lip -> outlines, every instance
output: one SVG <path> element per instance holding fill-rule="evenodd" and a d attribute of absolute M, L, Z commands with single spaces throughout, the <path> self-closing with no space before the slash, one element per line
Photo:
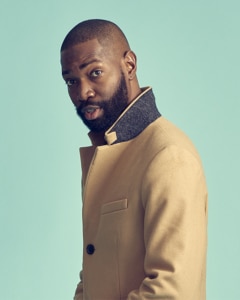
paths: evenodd
<path fill-rule="evenodd" d="M 89 121 L 97 119 L 103 115 L 103 109 L 98 105 L 88 105 L 86 106 L 81 109 L 81 113 L 83 114 L 85 119 Z"/>
<path fill-rule="evenodd" d="M 96 110 L 101 108 L 100 107 L 96 105 L 87 105 L 86 107 L 82 108 L 81 112 L 84 114 L 87 113 L 92 113 Z"/>

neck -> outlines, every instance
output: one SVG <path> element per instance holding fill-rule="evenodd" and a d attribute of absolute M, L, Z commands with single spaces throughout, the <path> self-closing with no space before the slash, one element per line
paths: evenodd
<path fill-rule="evenodd" d="M 134 99 L 138 97 L 141 93 L 142 92 L 138 82 L 137 78 L 136 78 L 131 81 L 130 82 L 130 86 L 129 99 L 128 103 L 132 102 Z"/>

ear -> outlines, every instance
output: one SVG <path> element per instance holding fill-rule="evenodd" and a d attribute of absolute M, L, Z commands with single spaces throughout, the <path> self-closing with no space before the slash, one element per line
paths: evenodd
<path fill-rule="evenodd" d="M 124 55 L 124 64 L 128 79 L 131 80 L 133 80 L 134 79 L 136 75 L 137 63 L 137 59 L 135 53 L 133 51 L 129 50 Z"/>

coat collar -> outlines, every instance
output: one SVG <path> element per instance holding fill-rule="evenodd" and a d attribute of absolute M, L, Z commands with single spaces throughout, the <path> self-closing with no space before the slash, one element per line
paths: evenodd
<path fill-rule="evenodd" d="M 142 93 L 134 100 L 128 106 L 111 127 L 105 132 L 104 136 L 92 132 L 88 133 L 93 145 L 101 145 L 106 144 L 110 145 L 130 140 L 134 138 L 138 135 L 151 123 L 161 116 L 156 106 L 155 99 L 152 89 L 150 87 L 142 89 Z"/>

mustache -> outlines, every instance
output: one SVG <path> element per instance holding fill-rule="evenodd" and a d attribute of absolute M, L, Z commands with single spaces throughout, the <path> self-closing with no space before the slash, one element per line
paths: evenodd
<path fill-rule="evenodd" d="M 104 100 L 100 101 L 83 100 L 80 100 L 79 103 L 80 103 L 78 107 L 77 106 L 77 110 L 78 108 L 82 109 L 88 106 L 95 106 L 93 107 L 98 106 L 100 108 L 104 107 L 105 102 Z"/>

